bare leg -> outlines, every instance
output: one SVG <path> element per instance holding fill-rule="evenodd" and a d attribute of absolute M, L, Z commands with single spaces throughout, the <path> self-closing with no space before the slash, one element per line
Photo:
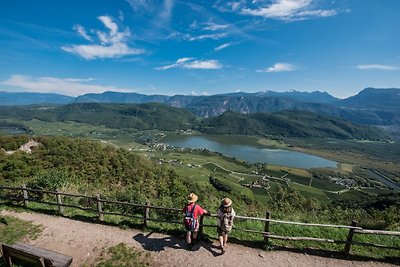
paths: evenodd
<path fill-rule="evenodd" d="M 224 234 L 223 237 L 223 243 L 225 247 L 228 239 L 228 234 Z"/>
<path fill-rule="evenodd" d="M 225 252 L 225 244 L 226 234 L 224 233 L 223 232 L 221 236 L 219 236 L 219 240 L 221 245 L 221 253 L 224 254 Z"/>
<path fill-rule="evenodd" d="M 193 233 L 193 241 L 197 239 L 197 236 L 198 232 L 196 231 L 194 232 Z"/>
<path fill-rule="evenodd" d="M 219 240 L 220 246 L 222 249 L 224 245 L 223 236 L 221 235 L 218 236 Z"/>
<path fill-rule="evenodd" d="M 186 233 L 186 238 L 187 244 L 190 244 L 191 242 L 191 233 L 192 232 L 188 231 Z"/>

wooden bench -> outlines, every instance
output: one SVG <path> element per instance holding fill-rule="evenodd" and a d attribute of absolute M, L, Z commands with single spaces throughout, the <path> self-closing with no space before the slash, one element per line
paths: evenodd
<path fill-rule="evenodd" d="M 4 260 L 5 260 L 6 266 L 11 267 L 13 262 L 23 266 L 59 267 L 68 267 L 72 262 L 73 258 L 69 256 L 53 251 L 41 248 L 36 247 L 28 244 L 18 242 L 17 244 L 11 245 L 1 244 L 1 248 Z"/>

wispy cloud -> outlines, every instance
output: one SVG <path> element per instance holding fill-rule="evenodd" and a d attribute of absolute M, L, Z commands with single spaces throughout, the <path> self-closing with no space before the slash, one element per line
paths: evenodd
<path fill-rule="evenodd" d="M 212 31 L 225 30 L 229 28 L 231 26 L 228 24 L 217 24 L 212 22 L 209 22 L 205 23 L 205 24 L 203 28 L 204 31 Z"/>
<path fill-rule="evenodd" d="M 151 22 L 153 26 L 160 27 L 162 28 L 167 26 L 171 20 L 172 14 L 173 9 L 175 5 L 175 0 L 161 0 L 163 1 L 157 0 L 125 0 L 131 7 L 135 14 L 139 13 L 140 14 L 144 14 L 148 15 L 152 18 Z"/>
<path fill-rule="evenodd" d="M 229 43 L 225 43 L 219 46 L 214 48 L 214 51 L 220 51 L 233 45 L 232 44 L 230 41 Z"/>
<path fill-rule="evenodd" d="M 317 8 L 317 1 L 313 0 L 283 0 L 261 1 L 236 1 L 225 3 L 221 6 L 219 6 L 219 11 L 228 11 L 238 13 L 244 15 L 249 15 L 253 16 L 286 21 L 290 21 L 303 20 L 320 17 L 327 17 L 336 15 L 337 11 L 333 9 L 321 9 Z"/>
<path fill-rule="evenodd" d="M 180 58 L 174 64 L 158 67 L 154 69 L 159 70 L 166 70 L 174 68 L 191 69 L 219 69 L 223 68 L 223 65 L 217 60 L 198 60 L 194 58 Z"/>
<path fill-rule="evenodd" d="M 163 8 L 162 9 L 160 13 L 160 17 L 161 21 L 169 21 L 171 19 L 172 11 L 172 10 L 174 6 L 175 1 L 173 0 L 164 0 Z"/>
<path fill-rule="evenodd" d="M 92 39 L 87 33 L 83 26 L 82 26 L 78 24 L 73 27 L 73 28 L 77 33 L 85 39 L 89 41 L 92 41 Z"/>
<path fill-rule="evenodd" d="M 398 68 L 394 66 L 387 65 L 375 64 L 367 64 L 365 65 L 358 65 L 357 68 L 361 70 L 382 70 L 389 71 L 398 70 Z"/>
<path fill-rule="evenodd" d="M 127 44 L 128 40 L 131 35 L 129 28 L 127 27 L 121 32 L 116 22 L 109 16 L 99 16 L 98 18 L 108 30 L 108 32 L 97 30 L 93 30 L 90 32 L 95 32 L 96 36 L 89 36 L 84 27 L 78 24 L 73 27 L 78 33 L 80 35 L 87 40 L 92 42 L 91 44 L 83 45 L 76 45 L 62 46 L 61 49 L 68 52 L 78 55 L 89 60 L 103 58 L 116 58 L 128 55 L 137 55 L 145 53 L 144 49 L 132 48 Z M 97 44 L 93 41 L 95 37 L 97 37 Z"/>
<path fill-rule="evenodd" d="M 296 70 L 295 66 L 291 64 L 287 63 L 277 63 L 272 66 L 265 69 L 255 71 L 258 72 L 265 72 L 269 73 L 274 72 L 285 72 L 292 71 Z"/>
<path fill-rule="evenodd" d="M 153 10 L 153 4 L 151 0 L 126 0 L 129 4 L 133 10 L 134 11 L 140 11 L 142 10 L 149 11 Z"/>
<path fill-rule="evenodd" d="M 88 78 L 84 79 L 78 78 L 67 78 L 45 77 L 34 77 L 23 75 L 12 75 L 9 79 L 0 82 L 0 84 L 15 87 L 19 90 L 30 92 L 53 93 L 62 94 L 72 96 L 76 96 L 81 95 L 87 93 L 101 93 L 107 91 L 130 92 L 134 92 L 134 89 L 126 88 L 120 88 L 112 86 L 107 86 L 96 84 L 88 84 L 96 79 L 92 78 Z"/>
<path fill-rule="evenodd" d="M 176 37 L 180 37 L 184 40 L 193 41 L 209 39 L 217 40 L 225 37 L 228 36 L 229 30 L 232 26 L 229 24 L 219 24 L 214 22 L 210 19 L 209 21 L 200 23 L 195 20 L 189 25 L 189 29 L 191 30 L 191 33 L 175 36 Z M 192 33 L 195 32 L 197 33 Z"/>
<path fill-rule="evenodd" d="M 193 41 L 209 39 L 217 40 L 225 37 L 229 34 L 226 33 L 217 33 L 213 34 L 204 34 L 196 36 L 189 36 L 186 38 L 190 41 Z"/>

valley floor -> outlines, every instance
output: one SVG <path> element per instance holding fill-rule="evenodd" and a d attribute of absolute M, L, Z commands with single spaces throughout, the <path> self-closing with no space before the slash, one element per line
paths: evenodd
<path fill-rule="evenodd" d="M 151 266 L 185 266 L 193 264 L 197 266 L 321 266 L 393 266 L 393 265 L 379 262 L 336 259 L 329 256 L 319 256 L 283 251 L 266 251 L 230 243 L 224 255 L 220 255 L 216 241 L 201 241 L 194 251 L 186 251 L 183 236 L 182 238 L 155 233 L 145 233 L 135 229 L 124 230 L 116 227 L 90 223 L 59 217 L 35 213 L 22 212 L 20 213 L 3 210 L 0 214 L 15 217 L 42 225 L 44 229 L 37 239 L 26 241 L 34 245 L 56 251 L 74 257 L 72 266 L 92 266 L 98 258 L 103 248 L 113 246 L 122 242 L 139 250 L 148 251 L 151 258 Z"/>

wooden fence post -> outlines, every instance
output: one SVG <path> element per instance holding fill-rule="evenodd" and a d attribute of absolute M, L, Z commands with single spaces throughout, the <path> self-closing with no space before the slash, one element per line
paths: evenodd
<path fill-rule="evenodd" d="M 271 213 L 268 211 L 266 211 L 266 214 L 265 218 L 269 220 L 265 221 L 264 229 L 264 233 L 265 232 L 269 233 L 269 223 L 270 223 L 269 219 L 271 219 Z M 264 238 L 266 245 L 267 246 L 268 246 L 268 242 L 269 240 L 267 236 L 264 237 Z"/>
<path fill-rule="evenodd" d="M 98 219 L 99 221 L 103 221 L 102 205 L 100 197 L 100 194 L 97 194 L 96 197 L 96 201 L 98 213 Z"/>
<path fill-rule="evenodd" d="M 64 206 L 63 208 L 62 203 L 63 205 L 61 195 L 60 196 L 59 191 L 57 188 L 56 193 L 56 197 L 58 209 L 60 214 L 63 214 L 64 210 Z"/>
<path fill-rule="evenodd" d="M 26 207 L 28 204 L 28 199 L 29 199 L 28 195 L 28 191 L 26 190 L 26 186 L 24 183 L 22 186 L 23 198 L 24 206 Z"/>
<path fill-rule="evenodd" d="M 354 228 L 350 228 L 349 231 L 347 238 L 347 240 L 345 241 L 349 242 L 345 244 L 344 253 L 347 255 L 349 255 L 351 248 L 351 244 L 352 246 L 351 242 L 352 242 L 355 230 Z M 351 226 L 355 227 L 357 226 L 357 222 L 353 220 L 351 224 Z"/>
<path fill-rule="evenodd" d="M 147 219 L 149 218 L 149 214 L 150 210 L 149 208 L 150 204 L 147 200 L 145 204 L 147 205 L 144 208 L 143 226 L 144 228 L 148 227 Z"/>

